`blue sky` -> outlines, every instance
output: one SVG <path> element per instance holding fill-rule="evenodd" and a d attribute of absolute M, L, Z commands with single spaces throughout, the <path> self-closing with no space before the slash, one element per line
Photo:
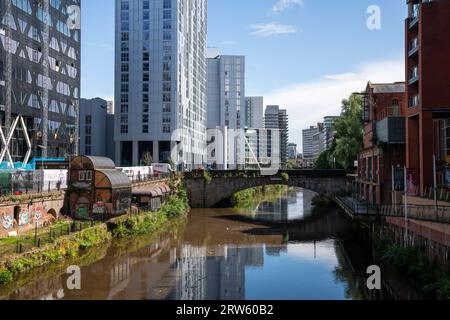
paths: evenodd
<path fill-rule="evenodd" d="M 208 46 L 220 48 L 223 54 L 246 55 L 246 95 L 265 95 L 265 104 L 278 104 L 288 109 L 291 120 L 291 140 L 301 144 L 301 130 L 321 120 L 323 116 L 340 114 L 340 101 L 352 92 L 364 89 L 364 83 L 370 80 L 374 82 L 403 81 L 404 39 L 404 19 L 406 15 L 406 0 L 243 0 L 208 0 Z M 89 98 L 99 96 L 105 98 L 113 98 L 114 74 L 114 0 L 82 1 L 82 96 Z M 368 18 L 367 9 L 370 5 L 377 5 L 381 10 L 381 30 L 368 30 L 366 23 Z"/>

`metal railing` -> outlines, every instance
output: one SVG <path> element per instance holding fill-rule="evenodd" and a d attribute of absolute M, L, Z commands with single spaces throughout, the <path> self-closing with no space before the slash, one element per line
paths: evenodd
<path fill-rule="evenodd" d="M 337 197 L 336 202 L 340 205 L 351 211 L 355 215 L 359 215 L 393 217 L 398 217 L 405 218 L 405 210 L 407 210 L 407 215 L 409 219 L 443 223 L 450 224 L 450 206 L 438 206 L 416 205 L 408 205 L 406 209 L 403 204 L 391 205 L 373 206 L 373 205 L 362 202 L 349 197 Z"/>
<path fill-rule="evenodd" d="M 3 257 L 7 255 L 24 253 L 32 250 L 55 242 L 59 238 L 80 232 L 95 225 L 94 219 L 82 222 L 69 222 L 65 224 L 56 225 L 48 227 L 49 228 L 39 229 L 36 225 L 34 232 L 32 231 L 16 239 L 14 242 L 4 239 L 4 242 L 0 242 L 0 257 Z"/>
<path fill-rule="evenodd" d="M 344 170 L 326 170 L 304 169 L 299 169 L 297 170 L 279 170 L 277 174 L 272 176 L 280 177 L 282 173 L 287 173 L 289 176 L 289 178 L 346 178 L 348 173 Z M 262 174 L 261 170 L 211 170 L 207 171 L 208 175 L 212 178 L 250 178 L 271 177 Z M 205 170 L 197 170 L 193 171 L 184 173 L 185 178 L 203 178 Z"/>
<path fill-rule="evenodd" d="M 141 174 L 130 176 L 129 177 L 130 180 L 132 184 L 137 183 L 155 181 L 168 179 L 173 175 L 170 173 L 166 173 L 164 174 Z"/>

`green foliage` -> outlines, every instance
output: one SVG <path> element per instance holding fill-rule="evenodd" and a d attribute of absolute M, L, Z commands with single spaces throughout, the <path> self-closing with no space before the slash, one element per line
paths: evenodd
<path fill-rule="evenodd" d="M 284 183 L 288 183 L 289 181 L 289 174 L 285 172 L 283 172 L 282 174 L 281 172 L 281 177 Z"/>
<path fill-rule="evenodd" d="M 293 159 L 289 159 L 286 166 L 288 170 L 298 169 L 299 168 L 298 165 L 297 161 Z"/>
<path fill-rule="evenodd" d="M 374 240 L 375 249 L 383 253 L 383 259 L 393 266 L 398 270 L 423 286 L 423 293 L 436 291 L 438 297 L 444 299 L 450 299 L 450 275 L 439 266 L 430 264 L 424 254 L 419 249 L 412 247 L 405 247 L 390 244 L 389 240 L 384 238 Z"/>
<path fill-rule="evenodd" d="M 25 272 L 34 268 L 62 261 L 66 258 L 78 257 L 80 251 L 96 246 L 109 240 L 111 237 L 104 225 L 100 225 L 92 228 L 86 229 L 76 234 L 59 239 L 52 244 L 50 244 L 40 249 L 10 258 L 6 263 L 0 274 L 0 284 L 6 284 L 13 281 L 14 276 Z"/>
<path fill-rule="evenodd" d="M 316 196 L 312 199 L 312 204 L 316 206 L 325 205 L 329 205 L 331 202 L 332 201 L 328 198 L 324 196 L 318 196 L 320 195 Z"/>
<path fill-rule="evenodd" d="M 364 135 L 364 130 L 362 118 L 362 98 L 360 95 L 352 94 L 349 99 L 343 100 L 343 103 L 341 117 L 335 120 L 334 127 L 336 134 L 335 138 L 336 142 L 335 148 L 333 152 L 333 157 L 335 157 L 337 162 L 345 169 L 350 168 L 357 157 L 357 154 L 362 150 Z"/>
<path fill-rule="evenodd" d="M 332 157 L 332 151 L 330 150 L 326 150 L 320 154 L 315 164 L 315 168 L 318 169 L 332 169 L 331 159 Z"/>
<path fill-rule="evenodd" d="M 150 234 L 163 228 L 168 224 L 168 220 L 171 218 L 177 217 L 187 213 L 189 211 L 188 198 L 185 190 L 181 188 L 177 194 L 170 197 L 168 201 L 164 203 L 158 212 L 146 212 L 140 215 L 127 217 L 111 225 L 112 233 L 113 237 L 118 238 L 128 238 L 133 236 Z"/>
<path fill-rule="evenodd" d="M 203 171 L 203 177 L 207 184 L 210 184 L 212 182 L 212 178 L 208 171 L 204 170 Z"/>
<path fill-rule="evenodd" d="M 258 187 L 244 190 L 237 193 L 232 196 L 231 201 L 234 208 L 244 209 L 248 209 L 253 210 L 260 203 L 264 201 L 274 201 L 278 199 L 286 192 L 288 186 L 282 185 L 269 185 L 271 186 Z"/>
<path fill-rule="evenodd" d="M 414 278 L 419 279 L 424 282 L 428 282 L 432 280 L 432 276 L 433 272 L 430 266 L 421 252 L 417 249 L 413 247 L 403 247 L 394 245 L 388 247 L 384 253 L 383 258 L 400 271 L 405 273 L 409 276 Z"/>
<path fill-rule="evenodd" d="M 0 269 L 0 284 L 7 284 L 11 282 L 12 282 L 13 278 L 12 272 L 8 270 L 3 268 L 4 269 Z"/>

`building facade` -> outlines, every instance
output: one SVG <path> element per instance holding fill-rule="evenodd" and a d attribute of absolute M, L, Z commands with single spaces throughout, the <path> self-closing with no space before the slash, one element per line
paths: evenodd
<path fill-rule="evenodd" d="M 403 174 L 405 163 L 405 114 L 406 108 L 405 83 L 373 84 L 369 82 L 364 93 L 363 119 L 365 123 L 364 132 L 364 149 L 358 156 L 358 173 L 356 190 L 360 200 L 368 203 L 373 206 L 377 206 L 399 202 L 400 198 L 394 191 L 402 192 L 404 188 Z M 400 174 L 400 178 L 393 180 L 392 172 Z"/>
<path fill-rule="evenodd" d="M 0 6 L 0 121 L 3 134 L 6 138 L 12 133 L 11 139 L 1 144 L 0 162 L 27 162 L 32 158 L 44 157 L 61 158 L 77 155 L 78 150 L 78 114 L 80 90 L 80 29 L 79 25 L 81 0 L 36 1 L 24 0 L 20 1 L 2 0 Z"/>
<path fill-rule="evenodd" d="M 425 190 L 433 186 L 433 155 L 436 155 L 439 185 L 449 186 L 450 182 L 443 177 L 450 163 L 450 129 L 450 120 L 450 81 L 448 75 L 450 71 L 450 64 L 448 58 L 450 54 L 450 43 L 447 38 L 450 33 L 450 1 L 444 0 L 427 1 L 407 0 L 408 16 L 405 22 L 406 44 L 406 66 L 405 70 L 407 85 L 406 93 L 407 97 L 406 118 L 407 118 L 406 133 L 407 138 L 406 155 L 407 166 L 412 174 L 415 186 L 418 194 L 423 194 Z"/>
<path fill-rule="evenodd" d="M 208 74 L 207 79 L 208 83 L 207 100 L 208 128 L 213 128 L 217 126 L 226 126 L 230 129 L 244 129 L 246 116 L 245 115 L 245 56 L 218 55 L 208 57 L 207 62 L 207 66 Z"/>
<path fill-rule="evenodd" d="M 288 143 L 289 137 L 289 121 L 288 117 L 287 110 L 282 109 L 278 106 L 273 105 L 266 107 L 265 116 L 265 129 L 280 129 L 280 150 L 281 166 L 284 167 L 286 166 L 288 157 L 287 152 Z"/>
<path fill-rule="evenodd" d="M 177 164 L 183 164 L 191 168 L 206 162 L 206 138 L 207 112 L 206 51 L 207 5 L 206 0 L 116 0 L 116 47 L 115 76 L 115 123 L 116 163 L 123 166 L 138 165 L 144 154 L 150 151 L 154 162 L 167 162 L 171 160 Z"/>
<path fill-rule="evenodd" d="M 104 157 L 107 157 L 114 160 L 114 145 L 113 136 L 114 116 L 108 113 L 108 102 L 100 98 L 95 98 L 93 99 L 81 99 L 80 104 L 80 155 Z"/>
<path fill-rule="evenodd" d="M 297 144 L 293 143 L 289 143 L 288 146 L 288 158 L 291 159 L 297 159 L 298 153 L 297 148 Z"/>
<path fill-rule="evenodd" d="M 310 126 L 310 128 L 308 129 L 303 130 L 303 156 L 304 164 L 307 168 L 314 165 L 314 136 L 319 133 L 319 130 L 317 126 Z"/>
<path fill-rule="evenodd" d="M 260 129 L 245 129 L 245 138 L 246 142 L 245 147 L 245 169 L 279 168 L 281 164 L 280 143 L 279 145 L 281 131 L 278 129 Z"/>
<path fill-rule="evenodd" d="M 340 117 L 334 116 L 328 116 L 324 118 L 324 150 L 328 150 L 332 148 L 335 135 L 335 131 L 333 127 L 334 123 L 335 120 L 339 118 Z"/>
<path fill-rule="evenodd" d="M 264 97 L 245 97 L 245 124 L 246 128 L 264 128 Z"/>
<path fill-rule="evenodd" d="M 322 123 L 318 123 L 317 130 L 312 137 L 312 144 L 313 156 L 312 158 L 315 164 L 321 153 L 325 151 L 325 145 L 324 143 L 325 139 L 325 135 L 324 124 Z"/>

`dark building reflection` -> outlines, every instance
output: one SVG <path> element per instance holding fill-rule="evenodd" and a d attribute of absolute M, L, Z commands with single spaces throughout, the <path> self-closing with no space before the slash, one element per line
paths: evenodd
<path fill-rule="evenodd" d="M 210 249 L 188 246 L 183 246 L 177 266 L 179 278 L 175 291 L 170 297 L 171 299 L 184 300 L 241 300 L 245 299 L 245 271 L 247 267 L 264 267 L 264 246 L 259 246 L 243 247 L 227 245 Z"/>
<path fill-rule="evenodd" d="M 255 219 L 262 221 L 282 223 L 291 221 L 304 219 L 312 214 L 313 210 L 312 200 L 316 194 L 311 191 L 294 188 L 290 188 L 284 195 L 275 201 L 264 201 L 255 208 L 256 213 L 255 215 Z"/>

